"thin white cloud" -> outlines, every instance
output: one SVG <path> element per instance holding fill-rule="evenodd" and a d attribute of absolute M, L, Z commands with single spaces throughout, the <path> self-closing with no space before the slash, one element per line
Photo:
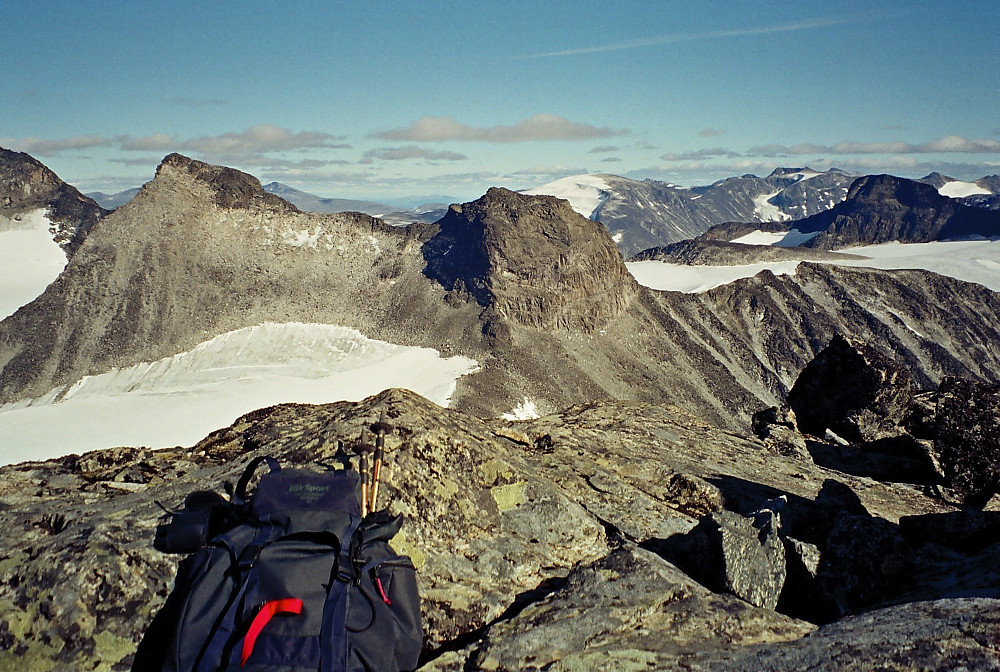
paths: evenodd
<path fill-rule="evenodd" d="M 752 147 L 746 152 L 746 156 L 786 156 L 820 154 L 847 155 L 868 154 L 895 154 L 899 155 L 912 154 L 945 153 L 990 154 L 1000 153 L 1000 141 L 989 139 L 969 139 L 954 135 L 950 135 L 924 143 L 914 144 L 902 142 L 881 142 L 869 143 L 853 141 L 845 141 L 830 145 L 824 145 L 805 143 L 789 146 L 778 144 L 771 144 Z"/>
<path fill-rule="evenodd" d="M 686 153 L 666 153 L 660 157 L 666 161 L 698 161 L 718 157 L 726 157 L 733 158 L 742 156 L 739 152 L 718 147 L 713 148 L 708 148 Z"/>
<path fill-rule="evenodd" d="M 596 126 L 574 122 L 556 115 L 540 114 L 511 125 L 498 125 L 490 127 L 475 127 L 457 122 L 453 117 L 426 117 L 419 119 L 406 128 L 394 129 L 374 134 L 370 137 L 397 140 L 423 142 L 463 141 L 499 143 L 512 143 L 553 140 L 583 140 L 610 137 L 627 134 L 627 130 Z"/>
<path fill-rule="evenodd" d="M 456 161 L 467 160 L 467 156 L 456 152 L 431 150 L 415 146 L 406 146 L 402 147 L 386 147 L 369 150 L 364 153 L 360 162 L 365 164 L 371 163 L 375 160 L 394 161 L 413 159 L 422 159 L 434 161 Z"/>
<path fill-rule="evenodd" d="M 116 139 L 121 149 L 129 151 L 136 151 L 157 152 L 170 151 L 179 147 L 181 143 L 172 136 L 161 133 L 136 138 L 129 136 L 121 136 Z"/>
<path fill-rule="evenodd" d="M 274 152 L 319 148 L 340 149 L 350 147 L 340 142 L 344 138 L 325 133 L 312 131 L 293 131 L 273 125 L 267 124 L 252 127 L 240 133 L 233 132 L 185 140 L 161 133 L 140 137 L 123 136 L 117 139 L 121 148 L 128 151 L 156 151 L 165 152 L 174 151 L 191 152 L 210 157 L 235 159 Z"/>
<path fill-rule="evenodd" d="M 545 165 L 518 170 L 510 173 L 511 176 L 526 177 L 542 177 L 546 178 L 570 176 L 575 175 L 586 174 L 590 172 L 587 168 L 581 167 L 568 167 L 559 165 L 551 166 L 543 166 Z"/>
<path fill-rule="evenodd" d="M 714 31 L 667 34 L 614 43 L 538 53 L 518 57 L 514 60 L 523 60 L 589 54 L 628 50 L 684 42 L 747 36 L 754 36 L 813 29 L 858 22 L 872 17 L 875 13 L 845 17 L 821 17 L 767 26 Z"/>
<path fill-rule="evenodd" d="M 112 145 L 111 139 L 96 135 L 85 135 L 62 139 L 44 139 L 31 136 L 19 139 L 11 138 L 0 138 L 0 146 L 38 156 L 53 156 L 68 151 Z"/>

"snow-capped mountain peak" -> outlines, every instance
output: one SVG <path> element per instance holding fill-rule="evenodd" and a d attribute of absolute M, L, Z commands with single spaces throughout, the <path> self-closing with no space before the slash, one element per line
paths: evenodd
<path fill-rule="evenodd" d="M 522 191 L 525 195 L 550 195 L 567 200 L 576 212 L 588 218 L 593 218 L 594 213 L 609 196 L 612 189 L 607 182 L 608 175 L 598 174 L 589 174 L 566 177 L 534 188 Z"/>

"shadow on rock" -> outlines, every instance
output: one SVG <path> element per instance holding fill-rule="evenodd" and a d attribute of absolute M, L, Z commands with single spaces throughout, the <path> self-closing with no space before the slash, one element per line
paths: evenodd
<path fill-rule="evenodd" d="M 889 605 L 915 601 L 965 597 L 1000 597 L 1000 512 L 967 511 L 904 517 L 899 525 L 871 515 L 851 488 L 833 478 L 826 481 L 814 501 L 734 478 L 724 477 L 712 480 L 725 495 L 729 510 L 706 514 L 690 532 L 646 541 L 641 545 L 681 568 L 707 588 L 736 596 L 754 605 L 774 609 L 791 617 L 822 624 Z"/>

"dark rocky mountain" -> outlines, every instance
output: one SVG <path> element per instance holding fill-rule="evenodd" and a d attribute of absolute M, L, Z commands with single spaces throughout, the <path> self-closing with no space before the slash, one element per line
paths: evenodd
<path fill-rule="evenodd" d="M 846 200 L 830 210 L 796 222 L 796 228 L 804 232 L 819 231 L 819 235 L 807 242 L 806 246 L 827 249 L 895 241 L 916 243 L 975 235 L 988 237 L 1000 235 L 1000 214 L 963 205 L 941 195 L 932 186 L 911 180 L 885 175 L 861 177 L 852 184 Z"/>
<path fill-rule="evenodd" d="M 480 371 L 461 378 L 451 401 L 457 409 L 495 416 L 530 398 L 543 413 L 573 404 L 612 399 L 674 403 L 720 426 L 745 429 L 754 410 L 781 402 L 798 372 L 837 332 L 867 339 L 908 365 L 921 387 L 935 386 L 945 375 L 965 375 L 988 383 L 1000 380 L 1000 354 L 987 345 L 1000 341 L 1000 299 L 983 287 L 919 271 L 891 272 L 803 264 L 793 277 L 764 274 L 698 295 L 657 292 L 634 285 L 605 231 L 556 199 L 523 196 L 497 188 L 473 203 L 453 208 L 439 224 L 395 228 L 362 214 L 326 215 L 300 212 L 244 173 L 171 155 L 133 201 L 100 221 L 60 278 L 36 300 L 0 324 L 0 401 L 34 398 L 93 374 L 171 356 L 222 333 L 265 322 L 318 322 L 355 328 L 371 338 L 469 356 L 480 363 Z"/>
<path fill-rule="evenodd" d="M 28 154 L 0 148 L 0 218 L 15 218 L 27 212 L 42 208 L 46 209 L 53 228 L 53 239 L 71 256 L 82 243 L 90 229 L 107 212 L 95 202 L 64 182 L 53 172 Z"/>
<path fill-rule="evenodd" d="M 379 218 L 392 225 L 403 226 L 414 222 L 433 223 L 442 217 L 448 209 L 446 205 L 435 203 L 429 203 L 415 208 L 405 209 L 390 205 L 374 202 L 351 199 L 325 198 L 276 182 L 272 182 L 262 186 L 265 191 L 279 196 L 306 212 L 330 213 L 351 212 L 360 212 Z"/>
<path fill-rule="evenodd" d="M 820 173 L 807 168 L 778 168 L 765 178 L 749 175 L 721 180 L 711 185 L 687 189 L 655 180 L 636 181 L 613 175 L 588 175 L 587 186 L 601 191 L 597 208 L 585 215 L 604 224 L 624 256 L 628 257 L 643 250 L 696 237 L 715 225 L 728 221 L 755 222 L 787 221 L 800 218 L 826 210 L 843 199 L 854 176 L 835 169 Z M 570 193 L 574 177 L 530 190 L 531 194 L 546 193 L 564 197 Z M 594 188 L 591 184 L 604 184 Z"/>
<path fill-rule="evenodd" d="M 977 195 L 965 197 L 959 200 L 964 204 L 973 207 L 994 210 L 1000 210 L 1000 194 L 990 194 L 988 195 Z"/>
<path fill-rule="evenodd" d="M 829 210 L 792 222 L 755 223 L 729 222 L 714 227 L 701 236 L 701 240 L 729 241 L 756 230 L 779 232 L 795 230 L 805 233 L 818 233 L 815 237 L 803 243 L 804 247 L 832 250 L 853 246 L 891 242 L 918 243 L 972 236 L 1000 237 L 1000 215 L 990 209 L 965 205 L 962 199 L 954 199 L 941 195 L 931 184 L 887 175 L 874 175 L 859 178 L 852 184 L 846 199 Z"/>
<path fill-rule="evenodd" d="M 140 191 L 141 187 L 135 187 L 112 194 L 108 194 L 101 192 L 89 192 L 85 195 L 96 202 L 103 208 L 110 211 L 118 208 L 132 200 Z"/>

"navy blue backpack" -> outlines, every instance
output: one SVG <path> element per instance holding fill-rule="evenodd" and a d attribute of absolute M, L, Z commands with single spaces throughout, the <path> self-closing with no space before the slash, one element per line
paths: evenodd
<path fill-rule="evenodd" d="M 184 508 L 158 529 L 154 546 L 166 552 L 193 553 L 181 563 L 174 589 L 137 650 L 132 669 L 171 672 L 309 672 L 397 672 L 416 668 L 422 644 L 421 614 L 414 567 L 409 558 L 395 553 L 387 542 L 399 531 L 402 520 L 383 511 L 362 515 L 360 475 L 349 469 L 319 472 L 303 469 L 283 469 L 270 457 L 253 459 L 236 486 L 230 503 L 215 493 L 200 492 L 188 496 Z M 264 462 L 269 467 L 249 499 L 246 491 L 254 472 Z"/>

